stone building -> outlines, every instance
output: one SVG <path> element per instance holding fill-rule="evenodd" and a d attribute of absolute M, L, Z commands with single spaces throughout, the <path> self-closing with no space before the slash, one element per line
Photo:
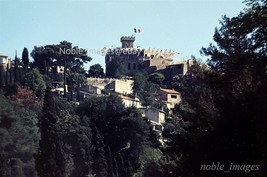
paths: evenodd
<path fill-rule="evenodd" d="M 100 88 L 101 90 L 105 89 L 106 85 L 107 85 L 116 80 L 117 79 L 111 78 L 100 78 L 91 77 L 87 78 L 87 81 L 85 85 L 90 85 Z"/>
<path fill-rule="evenodd" d="M 3 69 L 6 70 L 9 64 L 9 67 L 11 67 L 11 60 L 7 58 L 9 57 L 4 54 L 0 53 L 0 65 L 3 66 Z"/>
<path fill-rule="evenodd" d="M 132 90 L 133 85 L 133 81 L 132 80 L 122 79 L 121 80 L 117 79 L 113 81 L 105 86 L 106 91 L 107 90 L 110 90 L 116 93 L 122 94 L 124 95 L 133 94 L 133 88 Z"/>
<path fill-rule="evenodd" d="M 190 67 L 193 65 L 192 60 L 184 60 L 186 61 L 182 61 L 171 64 L 167 66 L 164 69 L 157 71 L 161 73 L 165 76 L 165 80 L 164 83 L 167 85 L 171 85 L 172 81 L 175 76 L 181 76 L 190 74 Z"/>
<path fill-rule="evenodd" d="M 119 97 L 121 98 L 122 102 L 123 103 L 125 107 L 131 107 L 133 106 L 137 108 L 141 108 L 142 106 L 140 99 L 136 98 L 138 97 L 130 96 L 120 95 Z"/>
<path fill-rule="evenodd" d="M 80 91 L 81 93 L 90 95 L 90 94 L 94 95 L 98 95 L 101 94 L 101 89 L 99 87 L 88 84 L 86 85 L 81 86 Z"/>
<path fill-rule="evenodd" d="M 181 94 L 178 92 L 172 89 L 166 89 L 160 88 L 157 98 L 160 100 L 164 103 L 165 103 L 169 110 L 173 109 L 176 104 L 180 104 L 179 103 L 181 100 Z"/>
<path fill-rule="evenodd" d="M 113 62 L 116 60 L 119 61 L 119 65 L 121 66 L 121 71 L 122 69 L 125 73 L 124 74 L 128 76 L 132 76 L 136 73 L 140 71 L 151 73 L 155 72 L 155 71 L 164 69 L 173 62 L 173 60 L 175 52 L 170 51 L 156 50 L 146 49 L 142 49 L 138 47 L 134 47 L 135 36 L 122 36 L 121 39 L 122 46 L 112 49 L 108 49 L 106 53 L 105 59 L 106 67 L 106 75 L 111 78 L 113 73 L 114 75 L 114 67 L 116 67 Z"/>
<path fill-rule="evenodd" d="M 147 107 L 149 108 L 145 108 L 144 113 L 145 113 L 145 117 L 150 121 L 151 121 L 152 124 L 156 124 L 163 125 L 161 124 L 165 123 L 165 112 L 159 109 L 152 107 Z"/>
<path fill-rule="evenodd" d="M 101 90 L 109 90 L 119 94 L 127 95 L 129 94 L 133 94 L 133 90 L 132 88 L 133 84 L 133 80 L 125 79 L 104 78 L 97 78 L 89 77 L 91 78 L 87 78 L 87 82 L 84 87 L 86 92 L 91 92 L 93 88 L 94 87 L 96 87 Z M 91 90 L 91 91 L 89 91 L 89 87 Z"/>

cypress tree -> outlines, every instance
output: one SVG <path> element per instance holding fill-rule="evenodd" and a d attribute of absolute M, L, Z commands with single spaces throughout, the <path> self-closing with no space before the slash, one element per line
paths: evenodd
<path fill-rule="evenodd" d="M 92 158 L 94 147 L 93 149 L 91 141 L 92 137 L 92 133 L 90 125 L 90 119 L 86 116 L 85 116 L 81 118 L 81 122 L 80 123 L 76 129 L 76 131 L 72 131 L 72 132 L 73 133 L 69 134 L 68 139 L 72 139 L 73 143 L 72 144 L 73 157 L 74 163 L 74 169 L 71 176 L 72 177 L 89 176 L 87 175 L 92 174 Z"/>
<path fill-rule="evenodd" d="M 108 177 L 115 177 L 114 171 L 113 160 L 110 148 L 109 146 L 107 149 L 107 156 L 108 170 Z"/>
<path fill-rule="evenodd" d="M 106 177 L 108 175 L 107 170 L 107 162 L 106 162 L 104 146 L 103 140 L 97 128 L 95 126 L 94 131 L 94 135 L 93 139 L 95 150 L 93 157 L 93 174 L 97 174 L 96 175 L 95 177 Z"/>
<path fill-rule="evenodd" d="M 5 86 L 8 86 L 9 84 L 9 63 L 7 63 L 6 71 L 5 78 Z"/>
<path fill-rule="evenodd" d="M 29 56 L 28 49 L 25 47 L 24 47 L 22 55 L 22 62 L 24 65 L 24 70 L 27 71 L 29 63 Z"/>
<path fill-rule="evenodd" d="M 2 89 L 4 84 L 4 78 L 3 80 L 4 74 L 3 75 L 4 70 L 2 64 L 0 67 L 0 89 Z"/>
<path fill-rule="evenodd" d="M 14 73 L 14 81 L 15 83 L 19 82 L 19 69 L 18 65 L 19 63 L 19 59 L 17 57 L 17 52 L 16 50 L 16 54 L 14 62 L 15 62 Z"/>
<path fill-rule="evenodd" d="M 13 82 L 13 78 L 12 67 L 12 63 L 10 60 L 9 71 L 8 69 L 9 75 L 9 79 L 8 77 L 9 81 L 9 84 L 12 84 Z"/>
<path fill-rule="evenodd" d="M 118 173 L 118 176 L 123 177 L 125 176 L 125 170 L 124 167 L 125 169 L 124 160 L 122 156 L 121 153 L 118 153 L 117 158 Z"/>
<path fill-rule="evenodd" d="M 126 172 L 127 176 L 132 176 L 134 172 L 133 173 L 133 168 L 129 158 L 128 158 L 126 162 L 128 162 L 126 164 L 127 168 Z"/>
<path fill-rule="evenodd" d="M 41 123 L 41 139 L 39 143 L 39 149 L 37 154 L 35 158 L 36 160 L 36 168 L 38 173 L 40 177 L 65 177 L 65 171 L 66 157 L 63 149 L 62 132 L 60 131 L 60 127 L 58 123 L 58 118 L 57 114 L 59 110 L 57 110 L 57 105 L 55 99 L 52 94 L 49 88 L 48 88 L 45 95 L 43 107 L 43 115 Z"/>
<path fill-rule="evenodd" d="M 118 170 L 118 166 L 116 158 L 113 158 L 114 166 L 114 173 L 115 177 L 119 177 Z"/>

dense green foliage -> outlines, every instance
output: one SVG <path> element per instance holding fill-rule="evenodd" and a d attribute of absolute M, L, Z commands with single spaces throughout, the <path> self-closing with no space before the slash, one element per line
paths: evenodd
<path fill-rule="evenodd" d="M 91 123 L 94 128 L 94 139 L 93 144 L 98 147 L 100 143 L 104 143 L 103 150 L 98 148 L 96 152 L 98 154 L 96 158 L 93 158 L 93 167 L 95 162 L 100 163 L 104 166 L 103 167 L 93 168 L 93 173 L 98 175 L 106 173 L 107 168 L 103 168 L 106 166 L 104 162 L 106 158 L 106 161 L 108 169 L 113 171 L 108 171 L 108 173 L 113 174 L 117 174 L 117 176 L 129 176 L 126 174 L 136 172 L 140 167 L 139 157 L 142 150 L 145 142 L 147 138 L 147 132 L 148 128 L 146 124 L 142 119 L 139 111 L 135 108 L 131 108 L 125 109 L 120 99 L 114 95 L 110 95 L 112 96 L 93 97 L 88 100 L 79 107 L 78 111 L 80 115 L 85 115 L 89 118 Z M 101 163 L 98 158 L 102 158 L 103 162 Z M 119 164 L 124 165 L 118 167 L 118 163 Z M 124 169 L 121 172 L 120 169 Z"/>
<path fill-rule="evenodd" d="M 90 67 L 90 68 L 88 72 L 88 76 L 90 77 L 94 77 L 98 78 L 99 77 L 103 77 L 105 76 L 104 71 L 101 65 L 99 64 L 95 64 L 91 66 Z"/>
<path fill-rule="evenodd" d="M 201 52 L 209 58 L 206 65 L 192 57 L 193 64 L 190 69 L 190 75 L 178 76 L 172 80 L 172 87 L 181 93 L 182 99 L 180 103 L 176 105 L 170 115 L 163 102 L 157 102 L 155 96 L 164 79 L 163 74 L 155 73 L 148 75 L 138 72 L 133 78 L 134 82 L 133 86 L 134 94 L 140 98 L 144 106 L 152 106 L 166 111 L 165 123 L 163 131 L 154 130 L 142 115 L 141 109 L 130 107 L 126 108 L 119 97 L 114 94 L 95 96 L 90 96 L 82 102 L 79 99 L 79 86 L 85 82 L 86 73 L 82 64 L 91 60 L 84 49 L 73 47 L 71 43 L 64 41 L 59 44 L 35 47 L 31 54 L 35 60 L 24 75 L 22 84 L 14 78 L 16 74 L 11 70 L 4 71 L 3 67 L 0 68 L 0 89 L 6 96 L 0 95 L 0 176 L 7 177 L 26 177 L 30 176 L 51 177 L 77 177 L 84 176 L 107 177 L 216 177 L 226 176 L 233 177 L 246 176 L 261 177 L 266 176 L 267 162 L 267 134 L 266 130 L 267 104 L 267 49 L 266 45 L 267 37 L 267 3 L 263 0 L 246 0 L 247 6 L 236 18 L 223 17 L 220 28 L 216 28 L 214 36 L 215 43 L 206 48 L 202 48 Z M 200 170 L 202 165 L 215 163 L 224 164 L 226 172 L 231 163 L 242 165 L 259 165 L 259 169 L 247 172 L 244 168 L 226 174 L 222 171 L 214 170 Z M 126 74 L 123 62 L 118 59 L 110 61 L 111 70 L 107 71 L 107 76 L 121 78 Z M 70 99 L 63 98 L 58 94 L 51 92 L 52 80 L 69 85 Z M 89 71 L 89 76 L 103 77 L 103 69 L 98 65 L 93 65 Z M 81 50 L 82 54 L 63 54 L 59 52 L 60 48 Z M 65 66 L 62 76 L 55 76 L 56 66 Z M 22 60 L 24 66 L 28 65 L 27 50 L 24 48 Z M 77 91 L 77 100 L 79 104 L 71 102 L 73 91 Z M 17 68 L 19 64 L 16 58 L 15 63 Z M 42 105 L 42 114 L 38 110 Z"/>
<path fill-rule="evenodd" d="M 135 173 L 137 174 L 143 171 L 146 164 L 152 160 L 147 158 L 150 144 L 148 141 L 149 137 L 148 125 L 141 117 L 140 112 L 135 108 L 125 108 L 119 98 L 115 95 L 98 97 L 91 97 L 78 107 L 76 111 L 79 117 L 75 113 L 73 105 L 60 98 L 55 97 L 48 90 L 44 99 L 43 116 L 40 121 L 41 127 L 41 138 L 39 150 L 36 159 L 36 165 L 39 176 L 84 176 L 89 175 L 122 177 L 127 176 L 131 176 Z M 162 155 L 160 153 L 156 160 Z"/>
<path fill-rule="evenodd" d="M 31 53 L 31 55 L 34 60 L 31 65 L 31 67 L 39 69 L 40 72 L 48 76 L 52 79 L 54 79 L 58 73 L 58 71 L 57 73 L 58 67 L 63 67 L 63 77 L 59 75 L 59 80 L 63 82 L 64 94 L 65 98 L 67 95 L 67 93 L 65 85 L 67 84 L 67 79 L 71 80 L 73 79 L 69 78 L 73 74 L 80 74 L 84 76 L 85 72 L 83 68 L 83 64 L 88 62 L 92 60 L 92 58 L 87 55 L 87 51 L 84 49 L 80 48 L 76 46 L 73 47 L 71 42 L 63 41 L 58 44 L 55 44 L 37 47 L 36 45 Z M 69 82 L 72 91 L 75 86 L 76 85 L 72 85 L 73 82 Z M 68 71 L 68 76 L 67 73 L 67 69 Z"/>
<path fill-rule="evenodd" d="M 225 169 L 229 169 L 231 163 L 238 164 L 259 165 L 259 169 L 254 171 L 246 172 L 242 170 L 231 171 L 229 176 L 255 176 L 260 177 L 266 175 L 266 117 L 267 97 L 266 93 L 267 85 L 266 69 L 267 65 L 266 58 L 266 38 L 266 20 L 267 14 L 265 1 L 248 1 L 249 5 L 239 16 L 231 18 L 224 17 L 221 23 L 223 26 L 215 31 L 214 38 L 216 45 L 211 45 L 207 48 L 202 48 L 202 53 L 206 55 L 211 59 L 208 60 L 209 70 L 203 65 L 195 63 L 193 67 L 194 71 L 194 77 L 189 76 L 182 78 L 177 88 L 182 94 L 182 101 L 174 110 L 175 119 L 165 125 L 164 136 L 170 139 L 169 146 L 166 150 L 168 154 L 172 156 L 179 168 L 173 168 L 173 174 L 190 177 L 201 176 L 226 176 L 222 171 L 201 171 L 200 168 L 202 164 L 212 164 L 212 162 L 219 162 L 226 165 Z"/>
<path fill-rule="evenodd" d="M 65 41 L 63 41 L 58 44 L 55 44 L 37 47 L 36 45 L 31 53 L 31 55 L 34 60 L 32 64 L 33 69 L 34 68 L 38 68 L 42 74 L 50 75 L 51 72 L 54 71 L 55 67 L 59 66 L 63 66 L 67 68 L 71 68 L 72 67 L 82 65 L 84 61 L 85 63 L 91 61 L 91 57 L 87 56 L 87 51 L 84 49 L 72 46 L 72 43 Z"/>
<path fill-rule="evenodd" d="M 148 80 L 148 76 L 146 74 L 140 73 L 136 73 L 133 78 L 134 82 L 133 87 L 134 94 L 135 94 L 139 97 L 142 102 L 142 103 L 144 106 L 153 105 L 155 102 L 155 97 L 154 95 L 159 88 L 159 86 L 153 83 Z"/>
<path fill-rule="evenodd" d="M 127 75 L 126 74 L 125 62 L 124 58 L 122 58 L 118 56 L 118 57 L 113 58 L 109 63 L 106 64 L 109 65 L 105 68 L 107 68 L 106 73 L 106 77 L 115 78 L 121 78 Z"/>
<path fill-rule="evenodd" d="M 157 84 L 161 85 L 163 82 L 165 78 L 163 74 L 159 73 L 152 73 L 151 75 L 150 73 L 148 80 L 151 82 L 155 84 Z"/>
<path fill-rule="evenodd" d="M 0 151 L 0 172 L 1 176 L 6 177 L 20 177 L 37 176 L 35 168 L 34 160 L 33 155 L 36 151 L 36 148 L 38 145 L 39 136 L 37 124 L 37 116 L 34 112 L 25 109 L 17 105 L 6 98 L 2 95 L 0 95 Z"/>
<path fill-rule="evenodd" d="M 32 90 L 33 90 L 37 97 L 42 98 L 43 98 L 46 88 L 46 84 L 44 80 L 42 75 L 40 74 L 39 70 L 35 69 L 33 69 L 25 74 L 24 79 L 22 83 L 24 86 L 28 87 Z"/>
<path fill-rule="evenodd" d="M 66 170 L 67 159 L 66 155 L 64 151 L 63 132 L 60 125 L 61 119 L 66 119 L 65 114 L 61 114 L 62 109 L 61 106 L 62 103 L 55 99 L 49 89 L 47 89 L 44 101 L 43 112 L 43 116 L 41 120 L 41 139 L 39 143 L 39 150 L 36 156 L 36 168 L 40 177 L 64 177 L 66 174 L 67 168 Z"/>

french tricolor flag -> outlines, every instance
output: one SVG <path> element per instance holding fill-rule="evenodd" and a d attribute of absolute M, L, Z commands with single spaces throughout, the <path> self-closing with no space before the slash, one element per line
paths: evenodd
<path fill-rule="evenodd" d="M 140 33 L 141 31 L 141 29 L 134 28 L 134 33 Z"/>

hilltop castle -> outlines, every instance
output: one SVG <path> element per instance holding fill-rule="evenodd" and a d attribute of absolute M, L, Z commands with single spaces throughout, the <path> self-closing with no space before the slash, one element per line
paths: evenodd
<path fill-rule="evenodd" d="M 142 49 L 139 47 L 134 47 L 135 36 L 122 36 L 120 40 L 122 44 L 121 47 L 114 48 L 112 49 L 108 49 L 105 58 L 106 68 L 106 72 L 107 76 L 111 75 L 114 70 L 112 63 L 115 60 L 119 60 L 127 76 L 132 76 L 136 73 L 141 71 L 150 73 L 157 72 L 164 74 L 166 79 L 167 83 L 171 81 L 172 77 L 175 75 L 181 74 L 183 75 L 187 74 L 190 63 L 187 61 L 177 63 L 173 63 L 174 56 L 176 52 L 172 51 L 155 50 L 147 49 Z"/>

